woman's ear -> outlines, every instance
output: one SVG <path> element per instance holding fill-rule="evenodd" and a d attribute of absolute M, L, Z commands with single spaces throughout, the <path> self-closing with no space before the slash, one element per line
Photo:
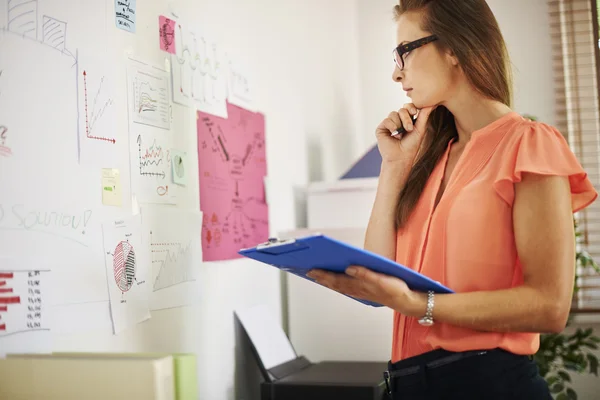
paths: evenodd
<path fill-rule="evenodd" d="M 451 66 L 455 66 L 454 67 L 459 65 L 458 59 L 454 53 L 449 49 L 447 49 L 445 54 L 448 61 Z"/>

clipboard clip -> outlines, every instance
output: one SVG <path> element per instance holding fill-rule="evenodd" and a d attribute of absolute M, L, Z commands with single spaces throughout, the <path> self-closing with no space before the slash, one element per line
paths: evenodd
<path fill-rule="evenodd" d="M 267 242 L 260 244 L 256 247 L 257 250 L 261 250 L 267 248 L 275 247 L 279 246 L 284 245 L 295 243 L 296 239 L 287 239 L 269 238 Z"/>

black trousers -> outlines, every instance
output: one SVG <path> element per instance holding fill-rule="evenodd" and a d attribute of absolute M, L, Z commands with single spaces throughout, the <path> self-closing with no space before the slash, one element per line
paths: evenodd
<path fill-rule="evenodd" d="M 459 353 L 437 350 L 400 361 L 394 364 L 390 363 L 385 375 L 392 400 L 436 400 L 440 399 L 480 400 L 552 400 L 546 381 L 539 374 L 538 367 L 530 357 L 516 355 L 500 349 L 493 350 Z"/>

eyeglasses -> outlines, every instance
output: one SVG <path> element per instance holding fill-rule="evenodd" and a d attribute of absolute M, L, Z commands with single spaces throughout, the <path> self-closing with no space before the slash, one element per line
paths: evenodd
<path fill-rule="evenodd" d="M 433 35 L 420 39 L 414 41 L 406 44 L 402 44 L 395 48 L 393 52 L 394 56 L 394 60 L 396 64 L 401 71 L 404 70 L 405 64 L 405 60 L 409 53 L 414 50 L 418 48 L 434 41 L 438 39 L 436 35 Z"/>

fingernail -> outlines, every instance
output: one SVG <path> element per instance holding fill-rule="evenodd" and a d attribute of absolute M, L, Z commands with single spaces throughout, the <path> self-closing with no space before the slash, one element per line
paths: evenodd
<path fill-rule="evenodd" d="M 357 269 L 354 267 L 350 267 L 346 269 L 346 273 L 351 276 L 353 276 L 357 273 Z"/>
<path fill-rule="evenodd" d="M 313 271 L 311 271 L 306 274 L 309 278 L 314 279 L 317 277 L 317 273 Z"/>

